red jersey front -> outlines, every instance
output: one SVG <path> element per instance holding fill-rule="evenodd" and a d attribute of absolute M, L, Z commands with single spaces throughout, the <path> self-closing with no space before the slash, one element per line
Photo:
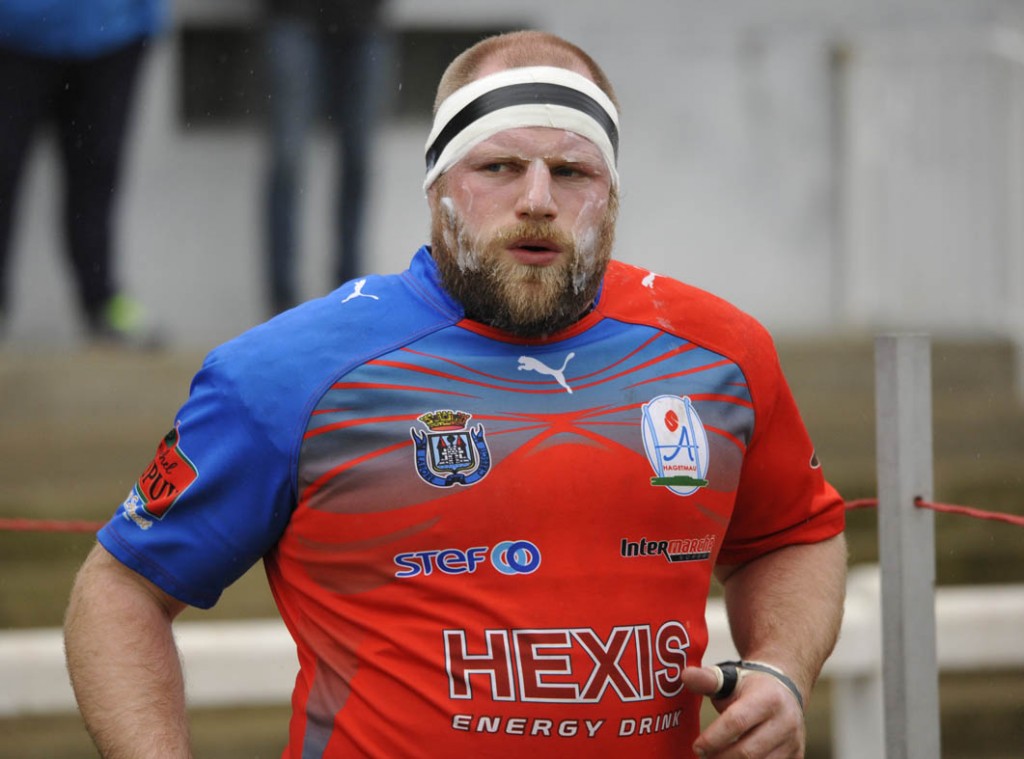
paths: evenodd
<path fill-rule="evenodd" d="M 520 341 L 461 319 L 422 252 L 402 277 L 371 278 L 356 291 L 344 286 L 313 318 L 299 312 L 208 366 L 179 419 L 177 444 L 199 473 L 158 527 L 181 538 L 172 521 L 207 516 L 229 497 L 232 518 L 266 522 L 267 572 L 282 615 L 297 643 L 300 663 L 287 757 L 595 755 L 686 756 L 699 730 L 699 698 L 681 687 L 680 670 L 700 663 L 708 638 L 703 615 L 714 563 L 742 563 L 782 546 L 826 539 L 843 530 L 842 502 L 823 477 L 765 330 L 714 296 L 632 267 L 612 263 L 597 308 L 572 328 L 545 341 Z M 258 365 L 262 341 L 330 328 L 312 350 L 298 337 L 287 372 Z M 289 424 L 267 395 L 267 386 L 288 394 L 289 376 L 303 377 L 300 400 L 289 403 Z M 218 412 L 225 393 L 201 388 L 246 387 L 249 377 L 262 388 L 250 400 Z M 242 466 L 262 487 L 231 495 L 224 492 L 230 468 Z M 204 441 L 235 428 L 240 452 Z M 392 329 L 388 321 L 415 310 L 445 317 L 409 319 Z M 187 572 L 180 557 L 161 560 L 166 571 Z M 216 572 L 198 572 L 182 585 L 197 587 Z"/>

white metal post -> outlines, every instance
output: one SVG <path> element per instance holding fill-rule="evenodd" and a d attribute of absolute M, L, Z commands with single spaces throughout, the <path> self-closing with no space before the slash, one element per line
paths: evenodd
<path fill-rule="evenodd" d="M 935 622 L 935 576 L 934 513 L 915 506 L 916 497 L 931 501 L 933 485 L 933 459 L 930 344 L 927 335 L 880 336 L 876 341 L 876 388 L 879 545 L 882 576 L 883 684 L 885 713 L 886 759 L 934 759 L 941 756 Z"/>

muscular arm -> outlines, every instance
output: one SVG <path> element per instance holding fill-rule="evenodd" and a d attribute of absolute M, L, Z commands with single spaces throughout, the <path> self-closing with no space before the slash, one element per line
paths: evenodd
<path fill-rule="evenodd" d="M 172 621 L 186 606 L 119 562 L 99 544 L 91 552 L 76 578 L 65 620 L 65 649 L 72 685 L 87 728 L 102 756 L 108 759 L 149 756 L 180 758 L 190 756 L 182 671 L 171 629 Z"/>
<path fill-rule="evenodd" d="M 847 557 L 844 537 L 840 535 L 823 542 L 782 548 L 741 566 L 719 568 L 718 575 L 724 586 L 726 607 L 735 645 L 743 659 L 765 662 L 783 670 L 796 684 L 806 701 L 824 663 L 836 642 L 842 618 Z M 733 696 L 715 703 L 722 715 L 707 727 L 694 746 L 708 756 L 728 756 L 727 750 L 738 748 L 737 741 L 743 741 L 751 757 L 803 757 L 804 743 L 803 715 L 791 693 L 769 674 L 751 673 L 744 677 Z M 683 679 L 693 691 L 711 694 L 717 684 L 708 669 L 689 669 Z"/>
<path fill-rule="evenodd" d="M 783 548 L 740 567 L 720 570 L 719 575 L 725 590 L 725 601 L 734 643 L 742 658 L 770 663 L 786 672 L 796 683 L 806 699 L 837 639 L 843 611 L 847 557 L 844 537 L 840 535 L 824 542 Z"/>

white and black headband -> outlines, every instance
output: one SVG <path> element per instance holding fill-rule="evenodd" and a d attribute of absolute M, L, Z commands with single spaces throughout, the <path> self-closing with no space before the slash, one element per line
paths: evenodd
<path fill-rule="evenodd" d="M 508 129 L 535 126 L 560 128 L 580 135 L 594 143 L 599 149 L 609 170 L 613 186 L 618 184 L 616 165 L 618 146 L 618 113 L 610 98 L 592 81 L 570 70 L 555 67 L 540 66 L 505 70 L 476 80 L 457 90 L 440 104 L 426 146 L 426 176 L 423 187 L 427 190 L 440 175 L 463 157 L 476 145 L 497 133 Z"/>

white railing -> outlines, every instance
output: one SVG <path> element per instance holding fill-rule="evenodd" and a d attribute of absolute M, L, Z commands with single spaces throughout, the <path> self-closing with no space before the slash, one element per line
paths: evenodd
<path fill-rule="evenodd" d="M 195 707 L 287 704 L 297 667 L 294 646 L 281 622 L 269 620 L 224 622 L 190 622 L 176 624 L 176 637 L 184 662 L 189 703 Z M 839 643 L 825 667 L 820 687 L 832 687 L 833 759 L 876 759 L 885 756 L 882 707 L 880 580 L 878 567 L 862 566 L 850 572 L 845 615 Z M 1024 668 L 1024 650 L 1019 637 L 1024 616 L 1024 585 L 943 587 L 936 591 L 937 653 L 941 671 L 974 671 L 990 669 Z M 75 705 L 65 669 L 60 629 L 0 631 L 0 717 L 74 711 Z M 710 644 L 705 660 L 712 662 L 735 657 L 722 604 L 714 599 L 708 609 Z"/>

